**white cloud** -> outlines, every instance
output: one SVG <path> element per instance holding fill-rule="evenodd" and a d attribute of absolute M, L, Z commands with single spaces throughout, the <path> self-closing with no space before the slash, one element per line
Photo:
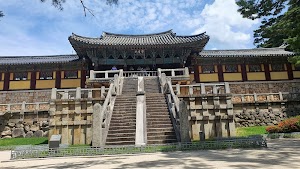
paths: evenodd
<path fill-rule="evenodd" d="M 203 18 L 203 24 L 199 28 L 194 31 L 195 34 L 200 33 L 206 31 L 211 38 L 210 43 L 212 48 L 229 48 L 233 49 L 242 48 L 247 48 L 252 42 L 252 31 L 258 22 L 257 20 L 252 21 L 248 19 L 243 18 L 237 11 L 238 7 L 235 3 L 235 0 L 216 0 L 213 4 L 209 5 L 205 5 L 205 6 L 201 14 L 201 18 Z"/>
<path fill-rule="evenodd" d="M 9 55 L 37 55 L 60 54 L 71 53 L 72 48 L 67 39 L 73 32 L 82 36 L 99 37 L 103 31 L 118 33 L 133 34 L 154 33 L 171 29 L 179 35 L 188 35 L 205 32 L 211 37 L 208 47 L 221 49 L 224 48 L 237 48 L 252 47 L 252 31 L 253 27 L 257 21 L 243 19 L 237 11 L 237 7 L 234 0 L 216 0 L 211 4 L 204 4 L 208 2 L 204 0 L 145 0 L 141 1 L 131 0 L 120 0 L 117 6 L 109 6 L 103 1 L 97 1 L 93 0 L 85 1 L 87 6 L 94 11 L 95 17 L 89 15 L 85 18 L 81 5 L 78 0 L 68 0 L 64 5 L 64 10 L 60 11 L 51 6 L 50 1 L 43 3 L 36 1 L 30 1 L 10 0 L 9 3 L 0 3 L 0 9 L 4 11 L 6 16 L 0 20 L 0 56 Z"/>

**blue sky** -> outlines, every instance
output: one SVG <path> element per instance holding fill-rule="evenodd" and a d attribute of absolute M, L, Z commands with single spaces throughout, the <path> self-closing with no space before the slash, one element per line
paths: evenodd
<path fill-rule="evenodd" d="M 89 14 L 85 17 L 79 0 L 68 0 L 64 5 L 64 10 L 60 11 L 52 6 L 49 0 L 45 3 L 40 3 L 39 0 L 0 0 L 0 8 L 6 16 L 0 19 L 0 56 L 48 55 L 67 54 L 72 54 L 74 51 L 69 43 L 68 38 L 73 32 L 81 36 L 96 37 L 100 37 L 103 31 L 115 33 L 130 34 L 135 34 L 156 33 L 172 29 L 178 35 L 191 35 L 201 33 L 205 31 L 211 37 L 205 49 L 230 49 L 253 48 L 253 30 L 259 26 L 259 20 L 254 21 L 243 18 L 237 11 L 238 8 L 234 0 L 119 0 L 119 4 L 111 6 L 107 5 L 104 0 L 85 0 L 87 6 L 94 11 L 95 17 Z"/>

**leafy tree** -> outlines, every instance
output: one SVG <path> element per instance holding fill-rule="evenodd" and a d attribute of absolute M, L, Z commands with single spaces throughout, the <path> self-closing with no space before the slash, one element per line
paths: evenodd
<path fill-rule="evenodd" d="M 287 49 L 295 52 L 300 54 L 300 0 L 239 0 L 236 2 L 239 7 L 238 11 L 246 18 L 252 19 L 256 19 L 258 18 L 262 19 L 260 27 L 254 31 L 254 43 L 259 47 L 276 47 L 280 46 L 284 44 L 288 45 Z M 289 61 L 297 65 L 300 65 L 300 59 L 299 55 L 289 59 Z"/>

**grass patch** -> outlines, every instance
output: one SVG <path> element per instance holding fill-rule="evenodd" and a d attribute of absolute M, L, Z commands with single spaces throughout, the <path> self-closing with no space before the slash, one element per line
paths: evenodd
<path fill-rule="evenodd" d="M 236 135 L 238 136 L 245 137 L 253 135 L 256 135 L 267 134 L 266 129 L 267 126 L 254 126 L 252 127 L 242 127 L 236 128 Z"/>
<path fill-rule="evenodd" d="M 46 137 L 42 137 L 36 138 L 38 137 L 34 137 L 32 138 L 14 138 L 4 139 L 0 139 L 0 146 L 6 146 L 23 145 L 32 145 L 47 144 L 48 142 L 48 138 Z"/>

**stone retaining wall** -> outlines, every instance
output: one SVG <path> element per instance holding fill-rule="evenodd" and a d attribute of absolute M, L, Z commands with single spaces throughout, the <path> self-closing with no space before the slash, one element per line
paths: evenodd
<path fill-rule="evenodd" d="M 51 90 L 24 90 L 20 91 L 1 91 L 0 94 L 0 104 L 6 104 L 17 103 L 21 103 L 24 101 L 28 103 L 43 102 L 47 102 L 50 100 L 51 94 Z"/>
<path fill-rule="evenodd" d="M 252 109 L 254 108 L 247 109 L 246 106 L 245 107 L 238 110 L 235 110 L 234 112 L 235 118 L 234 116 L 236 128 L 237 127 L 241 127 L 256 126 L 264 126 L 277 125 L 280 121 L 284 120 L 287 116 L 284 110 L 280 108 L 269 108 L 271 109 L 265 108 L 260 108 Z"/>
<path fill-rule="evenodd" d="M 290 81 L 267 81 L 247 82 L 229 82 L 230 89 L 231 93 L 236 94 L 243 94 L 262 93 L 274 93 L 283 92 L 300 93 L 300 81 L 298 80 L 294 80 Z"/>
<path fill-rule="evenodd" d="M 49 123 L 49 121 L 47 120 L 39 121 L 35 121 L 32 123 L 27 122 L 25 121 L 21 121 L 21 120 L 15 123 L 15 122 L 6 121 L 6 125 L 4 125 L 0 126 L 1 138 L 20 138 L 27 137 L 25 138 L 36 137 L 48 137 Z"/>

